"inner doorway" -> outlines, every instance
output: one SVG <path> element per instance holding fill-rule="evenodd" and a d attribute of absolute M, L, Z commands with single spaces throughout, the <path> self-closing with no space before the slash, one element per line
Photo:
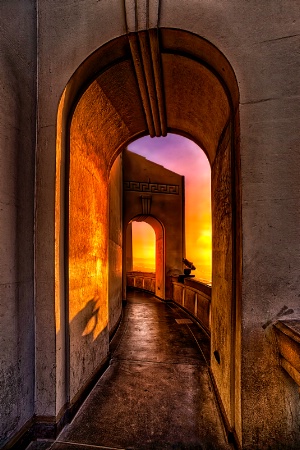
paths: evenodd
<path fill-rule="evenodd" d="M 124 275 L 124 289 L 128 286 L 141 288 L 152 292 L 159 298 L 165 299 L 165 230 L 159 220 L 152 216 L 145 217 L 143 216 L 137 216 L 130 221 L 126 228 L 126 235 L 124 252 L 125 256 Z M 134 231 L 138 230 L 140 224 L 149 234 L 145 236 L 134 234 Z M 133 278 L 134 272 L 139 272 L 139 276 Z"/>
<path fill-rule="evenodd" d="M 134 221 L 132 223 L 132 270 L 135 271 L 155 273 L 156 269 L 156 262 L 155 239 L 155 234 L 154 230 L 150 225 L 143 221 L 142 222 Z"/>

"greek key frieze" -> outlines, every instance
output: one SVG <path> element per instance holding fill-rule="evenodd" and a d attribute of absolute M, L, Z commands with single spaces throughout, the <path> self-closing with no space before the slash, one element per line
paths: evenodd
<path fill-rule="evenodd" d="M 124 190 L 127 191 L 145 192 L 149 193 L 168 194 L 179 195 L 179 185 L 173 185 L 157 183 L 140 182 L 134 181 L 125 181 L 124 184 Z"/>

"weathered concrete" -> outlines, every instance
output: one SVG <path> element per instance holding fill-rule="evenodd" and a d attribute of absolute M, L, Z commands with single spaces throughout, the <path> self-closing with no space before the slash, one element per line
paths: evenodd
<path fill-rule="evenodd" d="M 69 312 L 70 346 L 70 395 L 71 401 L 106 356 L 108 349 L 108 245 L 109 233 L 108 208 L 108 185 L 107 172 L 101 163 L 101 151 L 98 147 L 98 121 L 91 118 L 84 99 L 78 104 L 73 116 L 70 133 L 70 167 L 69 176 L 70 180 L 69 197 L 69 283 L 68 308 Z M 85 126 L 88 121 L 90 126 Z"/>
<path fill-rule="evenodd" d="M 237 325 L 232 319 L 235 309 L 233 293 L 234 286 L 233 281 L 233 250 L 232 229 L 233 225 L 232 196 L 232 179 L 230 175 L 231 153 L 230 135 L 226 132 L 220 144 L 218 152 L 212 168 L 212 230 L 213 234 L 212 261 L 213 266 L 212 277 L 211 324 L 211 334 L 212 338 L 211 347 L 211 365 L 217 385 L 222 397 L 223 406 L 231 426 L 234 426 L 235 405 L 233 398 L 232 372 L 233 370 L 232 357 L 235 361 L 233 342 L 233 335 Z"/>
<path fill-rule="evenodd" d="M 35 1 L 0 2 L 0 90 L 1 94 L 0 111 L 0 406 L 0 447 L 31 418 L 34 412 L 34 269 L 33 240 L 34 204 L 34 173 L 36 118 L 36 20 Z"/>

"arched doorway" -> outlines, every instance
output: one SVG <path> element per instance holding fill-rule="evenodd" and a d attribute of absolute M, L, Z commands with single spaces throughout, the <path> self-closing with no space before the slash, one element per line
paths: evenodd
<path fill-rule="evenodd" d="M 59 397 L 73 400 L 107 353 L 109 329 L 107 319 L 109 307 L 107 294 L 108 200 L 107 190 L 109 173 L 113 162 L 127 144 L 141 135 L 160 136 L 172 131 L 191 138 L 206 152 L 212 168 L 213 259 L 212 330 L 212 372 L 229 427 L 239 435 L 241 431 L 240 410 L 240 279 L 241 261 L 238 132 L 238 90 L 233 70 L 221 52 L 205 40 L 190 33 L 173 29 L 155 29 L 119 37 L 100 48 L 80 66 L 66 87 L 59 106 L 57 146 L 56 237 L 56 303 L 61 326 L 65 328 L 61 339 L 69 333 L 69 324 L 82 312 L 87 301 L 97 300 L 97 324 L 92 338 L 85 342 L 77 337 L 82 335 L 78 327 L 61 348 L 67 355 L 60 363 L 66 367 L 60 372 L 65 379 L 66 392 L 61 392 Z M 84 355 L 87 364 L 80 374 L 75 370 Z M 64 220 L 64 197 L 67 207 L 67 221 Z M 64 241 L 63 229 L 67 232 Z M 68 251 L 66 260 L 65 243 Z M 102 346 L 99 353 L 99 341 Z"/>
<path fill-rule="evenodd" d="M 130 226 L 134 221 L 142 221 L 149 225 L 154 231 L 155 235 L 155 287 L 154 292 L 157 297 L 164 299 L 165 297 L 165 231 L 163 226 L 156 218 L 152 216 L 143 217 L 136 216 L 126 227 L 126 240 L 124 244 L 124 258 L 126 262 L 124 265 L 126 268 L 124 271 L 124 287 L 126 290 L 126 274 L 128 261 L 128 256 L 131 252 L 132 255 L 131 249 L 129 248 L 132 238 L 130 235 L 132 230 Z"/>
<path fill-rule="evenodd" d="M 211 244 L 211 167 L 206 155 L 196 143 L 179 134 L 169 133 L 166 137 L 154 138 L 146 136 L 136 140 L 127 147 L 129 151 L 142 157 L 144 162 L 138 165 L 146 170 L 148 163 L 147 176 L 152 180 L 157 179 L 164 168 L 183 177 L 183 217 L 183 231 L 185 244 L 183 250 L 183 255 L 197 267 L 192 273 L 198 281 L 211 284 L 211 255 L 212 251 Z M 160 178 L 166 183 L 167 175 Z M 174 224 L 179 235 L 178 223 Z M 181 211 L 176 206 L 177 216 Z M 178 274 L 183 273 L 180 266 Z M 154 163 L 158 169 L 153 173 L 155 167 Z M 174 269 L 170 272 L 176 273 Z M 166 197 L 167 202 L 170 197 Z"/>

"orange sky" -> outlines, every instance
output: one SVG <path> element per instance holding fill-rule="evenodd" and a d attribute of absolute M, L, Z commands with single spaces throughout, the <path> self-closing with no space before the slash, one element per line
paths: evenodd
<path fill-rule="evenodd" d="M 211 281 L 211 189 L 210 184 L 211 174 L 210 165 L 204 152 L 193 142 L 181 136 L 169 133 L 167 137 L 153 138 L 147 136 L 137 140 L 129 145 L 128 149 L 181 175 L 185 175 L 185 201 L 186 209 L 185 213 L 186 225 L 186 258 L 193 262 L 197 269 L 194 273 L 196 277 Z M 145 251 L 148 256 L 155 250 L 154 237 L 150 234 L 152 230 L 144 226 L 149 224 L 133 223 L 133 256 L 139 260 L 139 265 L 143 259 L 143 264 L 152 268 L 153 264 L 154 252 L 151 257 L 145 257 Z M 148 244 L 148 236 L 152 244 Z"/>
<path fill-rule="evenodd" d="M 148 224 L 144 222 L 132 222 L 132 233 L 133 239 L 132 243 L 133 255 L 133 270 L 140 270 L 151 271 L 155 272 L 155 233 L 153 228 Z"/>

